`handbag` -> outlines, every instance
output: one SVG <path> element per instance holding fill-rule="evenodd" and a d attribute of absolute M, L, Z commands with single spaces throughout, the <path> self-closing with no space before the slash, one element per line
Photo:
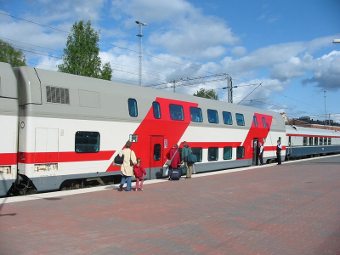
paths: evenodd
<path fill-rule="evenodd" d="M 197 156 L 195 154 L 191 153 L 188 155 L 188 158 L 187 163 L 190 164 L 195 164 L 193 163 L 197 162 Z"/>
<path fill-rule="evenodd" d="M 114 163 L 118 165 L 119 165 L 123 164 L 124 158 L 124 154 L 120 155 L 121 154 L 117 154 L 114 159 Z"/>

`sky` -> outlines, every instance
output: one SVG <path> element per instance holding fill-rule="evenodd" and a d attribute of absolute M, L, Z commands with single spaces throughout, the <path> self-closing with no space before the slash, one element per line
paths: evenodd
<path fill-rule="evenodd" d="M 103 64 L 109 62 L 113 70 L 112 80 L 139 86 L 139 47 L 141 42 L 142 48 L 142 71 L 141 76 L 142 86 L 153 86 L 158 89 L 172 91 L 172 81 L 176 81 L 176 93 L 193 94 L 201 88 L 214 89 L 218 94 L 219 100 L 227 102 L 226 77 L 231 77 L 233 85 L 233 102 L 278 112 L 285 112 L 290 119 L 309 115 L 312 119 L 324 120 L 325 118 L 340 122 L 340 43 L 333 43 L 333 39 L 340 39 L 340 0 L 189 0 L 173 0 L 169 1 L 147 0 L 0 0 L 0 39 L 23 51 L 27 65 L 48 70 L 58 70 L 57 66 L 62 63 L 63 52 L 73 24 L 80 21 L 91 21 L 92 26 L 99 34 L 100 56 Z M 140 42 L 139 28 L 135 21 L 145 22 Z"/>

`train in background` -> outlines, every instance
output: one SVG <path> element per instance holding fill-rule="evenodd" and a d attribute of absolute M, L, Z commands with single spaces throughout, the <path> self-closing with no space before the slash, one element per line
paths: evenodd
<path fill-rule="evenodd" d="M 147 179 L 164 178 L 162 169 L 170 149 L 174 144 L 181 145 L 184 140 L 190 145 L 198 160 L 195 164 L 196 173 L 254 165 L 258 163 L 258 142 L 264 143 L 264 161 L 271 162 L 276 160 L 276 142 L 280 139 L 283 146 L 281 158 L 303 156 L 340 152 L 340 134 L 331 131 L 302 129 L 286 127 L 280 114 L 255 108 L 153 89 L 57 72 L 25 67 L 12 68 L 9 64 L 0 63 L 0 137 L 1 141 L 0 154 L 0 196 L 23 194 L 56 190 L 73 187 L 84 187 L 88 182 L 115 183 L 120 180 L 120 166 L 114 165 L 113 160 L 115 156 L 122 148 L 127 140 L 133 142 L 132 148 L 140 158 L 147 171 Z M 313 138 L 313 146 L 308 142 Z"/>

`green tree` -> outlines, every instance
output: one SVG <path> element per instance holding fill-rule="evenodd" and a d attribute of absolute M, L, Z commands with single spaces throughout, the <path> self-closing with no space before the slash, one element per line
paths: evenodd
<path fill-rule="evenodd" d="M 14 49 L 11 45 L 1 40 L 0 41 L 0 62 L 5 62 L 10 64 L 15 67 L 18 66 L 24 66 L 26 65 L 25 61 L 25 57 L 22 51 Z"/>
<path fill-rule="evenodd" d="M 109 63 L 105 63 L 102 68 L 101 73 L 101 79 L 107 80 L 111 80 L 112 76 L 112 69 Z"/>
<path fill-rule="evenodd" d="M 74 24 L 72 28 L 71 34 L 67 38 L 66 48 L 64 50 L 63 63 L 58 66 L 59 71 L 79 75 L 85 76 L 105 79 L 110 80 L 112 75 L 112 70 L 109 63 L 104 64 L 102 71 L 101 66 L 101 60 L 99 57 L 99 46 L 98 48 L 99 37 L 98 33 L 91 27 L 91 22 L 89 21 L 85 24 L 82 20 Z"/>
<path fill-rule="evenodd" d="M 207 90 L 208 89 L 201 88 L 200 90 L 195 93 L 194 92 L 194 96 L 205 98 L 211 99 L 218 100 L 218 96 L 215 90 L 211 89 Z"/>

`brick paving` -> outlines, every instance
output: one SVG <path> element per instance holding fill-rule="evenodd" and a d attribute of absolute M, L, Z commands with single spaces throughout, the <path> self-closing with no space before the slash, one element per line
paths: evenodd
<path fill-rule="evenodd" d="M 215 255 L 219 254 L 242 255 L 340 255 L 340 156 L 286 164 L 261 167 L 245 171 L 206 176 L 202 177 L 198 175 L 190 180 L 168 181 L 145 186 L 144 192 L 118 192 L 107 186 L 106 190 L 78 195 L 46 198 L 32 201 L 11 203 L 2 203 L 0 209 L 0 255 L 23 254 L 27 255 L 46 254 L 97 254 L 102 255 L 111 254 L 120 255 L 143 254 L 202 254 Z"/>

